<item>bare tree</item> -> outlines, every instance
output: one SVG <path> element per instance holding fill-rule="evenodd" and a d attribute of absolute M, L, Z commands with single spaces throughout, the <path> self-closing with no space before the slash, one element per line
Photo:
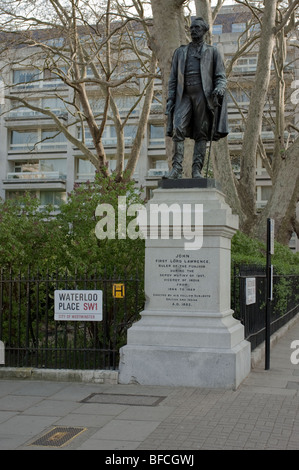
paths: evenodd
<path fill-rule="evenodd" d="M 293 231 L 299 235 L 295 212 L 299 194 L 298 130 L 290 118 L 286 120 L 285 103 L 285 86 L 284 69 L 286 65 L 286 43 L 294 32 L 298 23 L 297 17 L 299 0 L 282 1 L 274 0 L 253 1 L 249 0 L 235 0 L 251 12 L 252 20 L 239 43 L 236 52 L 227 65 L 227 74 L 229 78 L 236 60 L 251 49 L 257 50 L 258 59 L 254 82 L 251 85 L 251 97 L 248 109 L 240 113 L 244 121 L 244 134 L 240 162 L 240 173 L 237 177 L 233 170 L 230 152 L 227 139 L 222 139 L 213 146 L 213 165 L 215 177 L 220 181 L 229 203 L 240 219 L 240 227 L 244 232 L 263 238 L 265 231 L 265 218 L 270 217 L 275 219 L 276 239 L 284 243 L 288 242 Z M 182 33 L 184 26 L 182 15 L 185 2 L 177 0 L 164 1 L 166 16 L 162 19 L 158 0 L 152 0 L 155 43 L 160 44 L 156 51 L 165 81 L 169 70 L 169 63 L 173 52 L 182 42 Z M 256 155 L 260 155 L 272 181 L 272 194 L 266 207 L 258 212 L 256 206 Z M 212 12 L 210 0 L 195 0 L 196 14 L 205 18 L 211 27 L 224 1 L 219 0 Z M 272 119 L 274 124 L 275 145 L 274 154 L 270 160 L 266 153 L 262 139 L 262 126 L 266 119 Z M 274 114 L 266 116 L 265 107 L 274 88 L 276 92 Z M 292 128 L 295 137 L 284 139 L 285 131 Z M 258 31 L 248 34 L 255 22 L 259 25 Z M 271 70 L 273 62 L 275 67 L 275 77 L 274 79 Z M 180 29 L 176 26 L 180 21 Z M 276 79 L 276 86 L 272 84 Z"/>
<path fill-rule="evenodd" d="M 30 0 L 21 1 L 3 0 L 0 5 L 3 20 L 2 25 L 1 59 L 5 79 L 5 66 L 20 64 L 34 66 L 42 80 L 47 75 L 61 79 L 69 91 L 65 95 L 59 87 L 52 91 L 73 118 L 67 124 L 49 108 L 37 106 L 38 91 L 32 89 L 23 94 L 11 92 L 8 97 L 11 101 L 43 113 L 52 119 L 58 132 L 62 132 L 96 167 L 107 173 L 107 158 L 102 140 L 107 120 L 112 118 L 117 136 L 117 171 L 120 179 L 123 175 L 125 147 L 124 131 L 130 115 L 137 106 L 141 107 L 137 130 L 127 165 L 131 176 L 134 172 L 151 104 L 157 57 L 162 77 L 164 107 L 172 55 L 177 47 L 188 42 L 188 30 L 184 10 L 189 2 L 185 0 L 150 0 L 153 18 L 151 30 L 144 11 L 145 2 L 139 0 L 107 2 L 80 0 Z M 289 77 L 285 72 L 288 44 L 298 25 L 299 0 L 235 0 L 251 13 L 252 18 L 239 41 L 234 55 L 227 64 L 227 75 L 231 85 L 242 86 L 234 82 L 233 67 L 237 60 L 250 50 L 257 51 L 258 61 L 254 80 L 250 86 L 251 98 L 247 109 L 239 109 L 244 127 L 239 176 L 234 173 L 227 138 L 213 145 L 213 166 L 215 177 L 220 181 L 229 203 L 240 219 L 240 228 L 247 233 L 262 238 L 265 231 L 265 219 L 272 216 L 275 220 L 276 239 L 287 243 L 293 230 L 298 231 L 295 209 L 299 196 L 298 126 L 292 119 L 290 108 L 290 94 L 285 86 Z M 272 182 L 272 194 L 265 208 L 258 212 L 256 208 L 256 156 L 260 156 Z M 204 16 L 211 26 L 225 1 L 218 0 L 212 12 L 210 0 L 194 0 L 197 15 Z M 262 126 L 266 121 L 273 127 L 275 144 L 272 158 L 267 155 L 262 137 Z M 129 97 L 133 104 L 125 117 L 118 108 L 119 95 Z M 171 154 L 171 141 L 167 138 L 167 155 Z M 73 132 L 74 127 L 81 127 L 80 137 Z M 88 144 L 87 128 L 93 143 L 92 148 Z M 258 30 L 252 34 L 252 25 L 259 24 Z M 97 107 L 92 106 L 92 101 L 97 101 Z M 129 68 L 135 61 L 137 66 Z M 150 49 L 144 47 L 146 41 Z"/>
<path fill-rule="evenodd" d="M 156 59 L 144 46 L 149 33 L 141 2 L 134 0 L 134 12 L 120 2 L 88 2 L 84 0 L 66 0 L 26 1 L 18 2 L 8 0 L 1 2 L 0 11 L 4 20 L 1 29 L 3 40 L 1 50 L 2 74 L 5 80 L 7 70 L 16 65 L 29 67 L 35 69 L 36 83 L 46 77 L 60 80 L 66 87 L 52 87 L 49 97 L 56 97 L 71 117 L 70 122 L 65 122 L 50 108 L 41 106 L 38 100 L 40 94 L 37 86 L 22 94 L 19 89 L 14 90 L 8 78 L 6 83 L 9 93 L 5 96 L 13 103 L 26 107 L 51 118 L 57 131 L 61 133 L 89 159 L 97 169 L 107 175 L 109 172 L 103 137 L 107 120 L 111 119 L 114 123 L 117 142 L 116 157 L 117 163 L 116 169 L 119 180 L 123 178 L 125 163 L 125 138 L 124 134 L 128 120 L 137 106 L 141 111 L 128 160 L 126 177 L 132 177 L 137 163 L 153 96 L 153 85 L 156 75 Z M 130 104 L 125 115 L 119 111 L 119 96 L 125 97 Z M 77 128 L 81 128 L 79 134 L 73 131 Z"/>

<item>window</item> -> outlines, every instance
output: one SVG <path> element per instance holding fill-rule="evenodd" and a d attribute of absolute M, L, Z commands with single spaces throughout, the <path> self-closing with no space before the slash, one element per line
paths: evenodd
<path fill-rule="evenodd" d="M 53 205 L 57 207 L 61 206 L 66 200 L 66 192 L 62 191 L 50 191 L 44 190 L 46 191 L 30 191 L 30 194 L 35 197 L 40 198 L 40 205 Z M 16 200 L 21 197 L 25 196 L 26 192 L 22 190 L 20 191 L 6 191 L 6 199 Z"/>
<path fill-rule="evenodd" d="M 249 103 L 250 99 L 250 91 L 248 90 L 245 91 L 238 88 L 239 89 L 229 89 L 227 95 L 228 104 L 229 103 L 234 103 L 234 99 L 237 103 Z"/>
<path fill-rule="evenodd" d="M 82 180 L 84 180 L 93 179 L 95 174 L 95 168 L 93 164 L 88 160 L 82 158 L 78 158 L 77 163 L 77 171 L 76 178 Z M 108 162 L 108 167 L 111 172 L 115 171 L 116 169 L 117 161 L 114 159 L 109 159 Z M 127 159 L 125 159 L 124 162 L 124 167 L 126 167 L 127 163 Z"/>
<path fill-rule="evenodd" d="M 42 101 L 42 108 L 44 109 L 48 109 L 56 114 L 61 114 L 63 111 L 66 112 L 63 101 L 61 99 L 57 98 L 43 98 Z"/>
<path fill-rule="evenodd" d="M 37 107 L 41 107 L 44 109 L 48 109 L 55 113 L 55 114 L 59 114 L 66 113 L 66 109 L 62 100 L 58 98 L 44 98 L 41 100 L 36 99 L 34 100 L 27 100 L 28 104 Z M 14 100 L 11 105 L 11 109 L 9 113 L 10 117 L 27 117 L 40 116 L 44 116 L 42 112 L 32 110 L 32 109 L 28 108 L 23 104 Z"/>
<path fill-rule="evenodd" d="M 14 173 L 8 173 L 8 179 L 41 179 L 45 178 L 48 179 L 66 178 L 66 159 L 44 159 L 42 160 L 34 160 L 19 162 L 15 162 L 14 169 Z"/>
<path fill-rule="evenodd" d="M 58 133 L 55 130 L 51 131 L 40 130 L 38 131 L 22 131 L 12 130 L 10 140 L 9 150 L 14 151 L 23 151 L 27 152 L 35 150 L 57 150 L 59 151 L 66 150 L 66 145 L 67 141 L 65 137 L 62 133 Z"/>
<path fill-rule="evenodd" d="M 155 164 L 155 168 L 157 169 L 168 170 L 168 164 L 167 160 L 156 160 Z"/>
<path fill-rule="evenodd" d="M 62 80 L 59 75 L 63 74 L 66 75 L 66 68 L 64 67 L 59 67 L 59 74 L 54 71 L 53 71 L 49 69 L 44 69 L 43 74 L 43 82 L 42 86 L 47 88 L 52 87 L 62 86 L 65 84 Z"/>
<path fill-rule="evenodd" d="M 55 206 L 59 206 L 63 204 L 66 200 L 66 193 L 61 191 L 40 191 L 40 201 L 41 205 L 48 205 L 50 204 Z"/>
<path fill-rule="evenodd" d="M 127 114 L 134 106 L 137 100 L 137 98 L 133 96 L 125 96 L 123 97 L 119 97 L 115 99 L 115 101 L 120 113 L 125 113 Z M 139 108 L 139 104 L 137 104 L 135 108 L 132 110 L 131 114 L 136 114 L 136 113 Z"/>
<path fill-rule="evenodd" d="M 240 32 L 244 32 L 246 29 L 246 23 L 233 23 L 232 26 L 232 33 Z"/>
<path fill-rule="evenodd" d="M 128 75 L 139 70 L 140 72 L 140 63 L 137 61 L 129 61 L 125 59 L 123 63 L 119 62 L 115 70 L 115 74 L 119 79 L 124 78 Z M 129 81 L 135 81 L 136 83 L 136 79 L 133 78 Z"/>
<path fill-rule="evenodd" d="M 38 140 L 38 133 L 35 131 L 19 131 L 13 130 L 11 132 L 10 145 L 9 150 L 20 151 L 31 151 L 34 149 L 35 145 Z"/>
<path fill-rule="evenodd" d="M 108 160 L 108 166 L 110 171 L 112 172 L 116 171 L 117 164 L 117 160 L 113 159 L 109 159 L 111 160 Z M 128 160 L 126 159 L 124 159 L 124 169 L 126 168 Z"/>
<path fill-rule="evenodd" d="M 222 24 L 214 24 L 212 30 L 212 34 L 215 35 L 220 35 L 222 34 L 223 26 Z"/>
<path fill-rule="evenodd" d="M 116 146 L 117 140 L 116 130 L 114 126 L 107 125 L 104 130 L 102 140 L 104 146 Z M 137 125 L 126 125 L 124 128 L 124 136 L 125 144 L 131 145 L 136 134 L 137 129 Z M 85 127 L 84 131 L 85 135 L 85 144 L 88 146 L 93 147 L 93 143 L 91 135 L 89 129 Z M 80 127 L 78 130 L 78 139 L 82 139 L 82 130 Z"/>
<path fill-rule="evenodd" d="M 237 133 L 244 132 L 244 124 L 242 120 L 240 119 L 231 119 L 233 120 L 229 120 L 229 132 L 232 133 Z"/>
<path fill-rule="evenodd" d="M 40 77 L 39 75 L 39 71 L 38 71 L 31 69 L 21 69 L 19 70 L 14 70 L 13 73 L 13 84 L 18 86 L 20 88 L 27 88 L 38 87 L 39 85 L 38 81 Z"/>
<path fill-rule="evenodd" d="M 260 31 L 261 29 L 260 24 L 258 23 L 256 24 L 252 24 L 254 25 L 250 26 L 250 33 L 255 33 Z"/>
<path fill-rule="evenodd" d="M 165 140 L 164 125 L 152 124 L 150 126 L 150 130 L 149 145 L 152 146 L 164 146 L 165 144 Z"/>
<path fill-rule="evenodd" d="M 25 191 L 6 191 L 6 199 L 12 200 L 16 200 L 21 197 L 24 197 L 26 193 Z"/>
<path fill-rule="evenodd" d="M 37 115 L 41 116 L 41 113 L 38 112 L 26 107 L 25 105 L 19 102 L 15 101 L 11 102 L 11 109 L 9 112 L 9 116 L 12 117 L 30 117 L 37 116 Z M 39 104 L 38 100 L 28 100 L 28 104 L 30 104 L 34 106 L 38 106 Z"/>
<path fill-rule="evenodd" d="M 115 146 L 117 141 L 117 136 L 116 131 L 114 126 L 106 126 L 103 135 L 103 144 L 106 145 L 111 145 Z M 137 126 L 133 125 L 126 125 L 124 128 L 124 136 L 125 144 L 130 145 L 132 144 L 133 140 L 135 137 L 137 129 Z"/>
<path fill-rule="evenodd" d="M 102 115 L 105 107 L 106 100 L 102 98 L 94 97 L 96 96 L 91 96 L 89 99 L 89 100 L 93 113 L 97 115 Z M 81 107 L 82 111 L 83 111 L 82 105 Z"/>
<path fill-rule="evenodd" d="M 93 146 L 93 145 L 92 136 L 91 138 L 90 130 L 87 128 L 85 128 L 84 131 L 84 141 L 87 146 Z M 82 133 L 82 129 L 81 126 L 78 130 L 78 139 L 82 140 L 83 138 Z"/>
<path fill-rule="evenodd" d="M 54 38 L 43 41 L 44 44 L 55 47 L 62 47 L 64 45 L 65 39 L 61 37 L 56 37 L 58 38 Z"/>
<path fill-rule="evenodd" d="M 61 133 L 57 133 L 57 131 L 46 131 L 42 130 L 41 135 L 41 142 L 40 146 L 42 150 L 53 150 L 51 149 L 60 150 L 65 150 L 66 148 L 67 140 L 66 142 L 66 137 Z"/>
<path fill-rule="evenodd" d="M 155 91 L 154 94 L 151 106 L 151 113 L 157 113 L 162 112 L 162 92 L 158 91 Z"/>
<path fill-rule="evenodd" d="M 264 201 L 268 201 L 270 199 L 272 192 L 272 187 L 270 186 L 262 186 L 261 189 L 261 200 Z"/>
<path fill-rule="evenodd" d="M 43 173 L 52 173 L 54 177 L 56 173 L 57 177 L 66 177 L 66 159 L 45 159 L 39 161 L 39 171 Z"/>
<path fill-rule="evenodd" d="M 77 178 L 82 179 L 86 179 L 93 178 L 95 174 L 95 168 L 93 164 L 88 160 L 80 158 L 78 158 L 77 165 Z"/>
<path fill-rule="evenodd" d="M 256 71 L 257 63 L 257 57 L 251 56 L 248 57 L 246 57 L 238 59 L 235 63 L 233 67 L 233 70 L 237 72 L 254 72 Z"/>
<path fill-rule="evenodd" d="M 27 162 L 15 162 L 15 164 L 14 169 L 15 173 L 28 173 L 35 172 L 39 171 L 39 162 L 37 161 L 33 161 Z"/>
<path fill-rule="evenodd" d="M 124 128 L 124 133 L 125 143 L 129 145 L 132 144 L 133 141 L 136 135 L 137 130 L 137 126 L 133 125 L 126 125 Z"/>

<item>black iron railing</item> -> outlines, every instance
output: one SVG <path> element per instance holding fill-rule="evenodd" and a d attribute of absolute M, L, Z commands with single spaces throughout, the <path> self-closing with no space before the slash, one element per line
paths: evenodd
<path fill-rule="evenodd" d="M 265 340 L 266 304 L 266 272 L 265 267 L 257 266 L 235 266 L 233 271 L 232 290 L 232 307 L 234 311 L 234 316 L 243 323 L 245 332 L 245 339 L 251 342 L 251 348 L 252 350 Z M 293 318 L 299 311 L 299 276 L 291 274 L 288 275 L 276 274 L 274 270 L 273 281 L 273 299 L 271 303 L 271 325 L 270 332 L 272 334 Z M 255 278 L 256 287 L 255 292 L 256 302 L 246 305 L 246 279 Z"/>
<path fill-rule="evenodd" d="M 62 272 L 58 270 L 54 273 L 40 273 L 29 269 L 26 273 L 15 273 L 2 270 L 0 274 L 0 339 L 5 343 L 5 366 L 18 367 L 88 369 L 114 369 L 118 367 L 118 356 L 120 347 L 126 343 L 126 331 L 138 317 L 143 305 L 143 287 L 136 272 L 135 276 L 119 275 L 114 274 L 108 277 L 106 273 L 77 273 Z M 54 320 L 54 291 L 63 290 L 101 290 L 103 294 L 103 314 L 102 321 L 60 321 Z M 119 298 L 113 296 L 113 287 L 114 283 L 123 284 L 125 296 Z"/>
<path fill-rule="evenodd" d="M 100 273 L 72 273 L 59 271 L 42 273 L 28 269 L 26 273 L 0 270 L 0 339 L 5 345 L 5 366 L 16 367 L 87 369 L 117 369 L 119 360 L 119 349 L 126 344 L 128 328 L 137 320 L 144 306 L 143 274 L 139 277 L 137 273 L 133 276 Z M 246 339 L 251 342 L 252 350 L 265 340 L 266 286 L 265 268 L 256 266 L 239 266 L 233 268 L 232 283 L 232 307 L 235 315 L 244 325 Z M 101 290 L 103 294 L 103 321 L 58 321 L 54 319 L 54 290 L 83 290 Z M 273 299 L 271 307 L 271 335 L 299 312 L 299 275 L 280 275 L 274 274 L 273 285 Z M 256 301 L 246 306 L 246 280 L 249 276 L 256 279 Z M 113 288 L 114 284 L 122 284 L 126 294 L 122 298 L 113 297 Z"/>

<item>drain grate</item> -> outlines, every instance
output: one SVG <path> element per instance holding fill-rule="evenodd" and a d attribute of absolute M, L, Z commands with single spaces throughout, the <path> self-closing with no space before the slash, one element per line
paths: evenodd
<path fill-rule="evenodd" d="M 110 404 L 119 404 L 137 406 L 157 406 L 161 401 L 165 399 L 165 397 L 161 396 L 137 395 L 116 394 L 94 393 L 81 401 L 87 403 Z"/>
<path fill-rule="evenodd" d="M 61 447 L 67 444 L 77 436 L 83 432 L 87 430 L 87 428 L 62 427 L 55 427 L 50 431 L 45 434 L 35 441 L 30 444 L 32 446 L 58 447 Z"/>

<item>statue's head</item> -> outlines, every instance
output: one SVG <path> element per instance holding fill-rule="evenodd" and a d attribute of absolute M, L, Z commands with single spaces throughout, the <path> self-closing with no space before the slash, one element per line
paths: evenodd
<path fill-rule="evenodd" d="M 196 39 L 202 39 L 205 34 L 209 29 L 209 26 L 207 22 L 201 17 L 197 17 L 192 20 L 190 28 L 191 37 L 193 40 Z"/>

